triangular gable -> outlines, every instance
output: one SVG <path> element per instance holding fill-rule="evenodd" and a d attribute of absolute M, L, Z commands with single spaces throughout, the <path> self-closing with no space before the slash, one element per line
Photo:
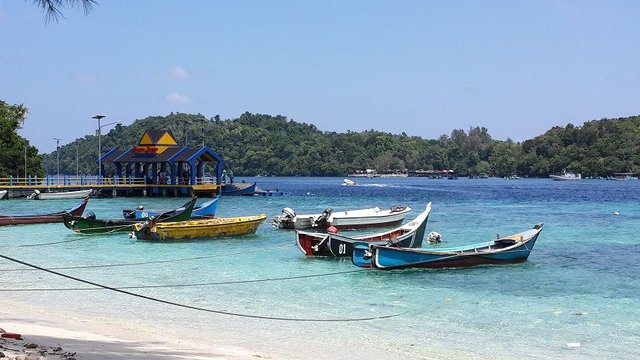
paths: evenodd
<path fill-rule="evenodd" d="M 138 145 L 140 146 L 149 145 L 154 145 L 154 142 L 150 135 L 146 130 L 145 132 L 140 140 Z"/>
<path fill-rule="evenodd" d="M 170 146 L 173 145 L 178 145 L 176 140 L 175 139 L 169 131 L 166 131 L 158 141 L 157 144 L 160 145 Z"/>

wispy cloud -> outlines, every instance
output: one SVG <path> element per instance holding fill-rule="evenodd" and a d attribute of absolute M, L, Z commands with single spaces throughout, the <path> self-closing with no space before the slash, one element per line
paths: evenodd
<path fill-rule="evenodd" d="M 188 105 L 193 103 L 192 99 L 189 96 L 182 94 L 173 93 L 168 95 L 165 98 L 166 101 L 172 104 L 179 105 Z"/>
<path fill-rule="evenodd" d="M 81 84 L 88 85 L 92 85 L 98 82 L 98 78 L 95 75 L 77 73 L 73 75 L 74 80 L 79 83 Z"/>
<path fill-rule="evenodd" d="M 180 80 L 185 80 L 189 79 L 190 76 L 187 70 L 182 67 L 178 66 L 174 66 L 174 67 L 170 69 L 168 73 L 170 78 Z"/>

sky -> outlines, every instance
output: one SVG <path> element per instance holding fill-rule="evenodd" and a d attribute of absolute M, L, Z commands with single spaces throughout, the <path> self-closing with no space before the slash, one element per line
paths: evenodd
<path fill-rule="evenodd" d="M 101 124 L 119 121 L 126 125 L 143 118 L 180 112 L 232 120 L 245 112 L 285 116 L 292 120 L 315 125 L 319 130 L 339 132 L 373 130 L 433 139 L 454 130 L 480 126 L 487 128 L 493 139 L 521 141 L 540 135 L 553 126 L 580 125 L 589 120 L 640 115 L 640 1 L 542 0 L 531 1 L 339 0 L 254 0 L 221 1 L 209 0 L 100 0 L 88 16 L 79 7 L 63 9 L 64 18 L 46 24 L 44 12 L 29 0 L 0 0 L 0 99 L 10 104 L 23 104 L 30 110 L 21 134 L 42 152 L 54 151 L 59 137 L 62 145 L 96 132 L 95 114 L 106 115 Z"/>

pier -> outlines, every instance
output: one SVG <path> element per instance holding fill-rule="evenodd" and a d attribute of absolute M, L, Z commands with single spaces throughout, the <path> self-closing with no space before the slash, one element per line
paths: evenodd
<path fill-rule="evenodd" d="M 215 178 L 209 177 L 194 178 L 195 184 L 154 184 L 140 177 L 100 177 L 93 175 L 82 176 L 50 175 L 46 177 L 39 177 L 33 176 L 0 178 L 0 190 L 7 190 L 7 197 L 12 198 L 25 197 L 32 194 L 36 190 L 43 192 L 56 192 L 93 189 L 92 195 L 98 197 L 117 197 L 121 196 L 138 197 L 187 197 L 191 196 L 214 197 L 222 191 L 223 184 L 217 186 Z"/>

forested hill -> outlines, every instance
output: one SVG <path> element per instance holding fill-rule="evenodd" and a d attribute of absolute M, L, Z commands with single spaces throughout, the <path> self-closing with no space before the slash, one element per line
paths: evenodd
<path fill-rule="evenodd" d="M 341 176 L 370 167 L 382 173 L 398 170 L 454 169 L 459 176 L 480 173 L 501 176 L 516 174 L 521 176 L 542 177 L 567 169 L 579 172 L 586 176 L 607 176 L 617 172 L 640 172 L 640 117 L 590 121 L 581 126 L 554 127 L 544 134 L 522 143 L 493 140 L 485 127 L 472 127 L 467 131 L 458 129 L 436 139 L 425 139 L 405 134 L 393 134 L 375 131 L 337 133 L 322 131 L 313 125 L 295 122 L 281 116 L 246 113 L 234 120 L 220 120 L 218 116 L 208 119 L 199 114 L 173 113 L 167 116 L 143 118 L 128 126 L 119 125 L 102 135 L 103 153 L 114 147 L 128 148 L 137 144 L 146 129 L 170 129 L 181 145 L 186 143 L 192 147 L 209 146 L 224 157 L 228 168 L 237 176 L 267 175 L 286 176 Z M 60 147 L 60 173 L 75 174 L 77 165 L 80 173 L 96 173 L 97 136 L 91 135 Z M 58 155 L 54 152 L 45 156 L 44 166 L 48 173 L 56 173 Z"/>

